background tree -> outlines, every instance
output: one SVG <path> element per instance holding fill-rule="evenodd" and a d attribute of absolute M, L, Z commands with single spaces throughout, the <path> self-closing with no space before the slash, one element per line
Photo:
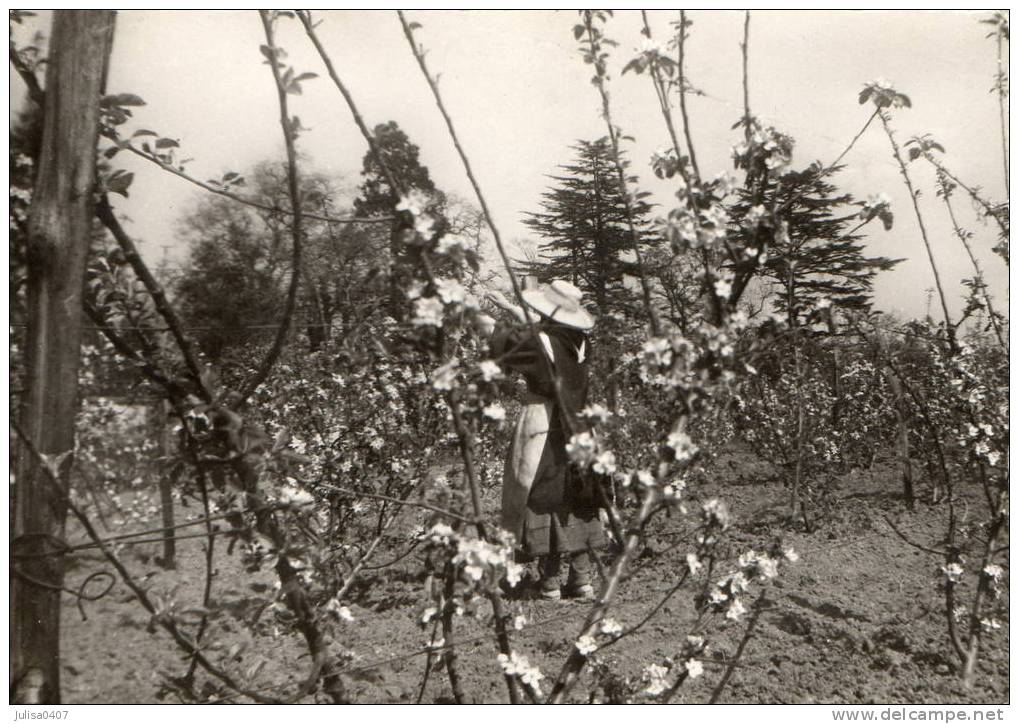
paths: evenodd
<path fill-rule="evenodd" d="M 176 284 L 175 290 L 183 316 L 203 352 L 211 358 L 222 361 L 231 348 L 272 337 L 262 327 L 271 327 L 283 302 L 283 276 L 289 273 L 282 242 L 268 230 L 260 227 L 260 222 L 248 209 L 222 197 L 206 197 L 181 223 L 181 238 L 188 243 L 189 255 Z"/>
<path fill-rule="evenodd" d="M 375 126 L 373 133 L 380 156 L 398 183 L 428 195 L 432 200 L 427 212 L 438 221 L 435 226 L 436 234 L 444 232 L 446 223 L 445 214 L 446 198 L 444 193 L 436 188 L 427 167 L 420 163 L 418 148 L 394 120 Z M 390 185 L 375 154 L 369 150 L 364 156 L 361 174 L 363 178 L 359 195 L 354 201 L 354 211 L 357 216 L 391 216 L 399 202 L 398 193 Z M 389 273 L 388 303 L 390 315 L 398 319 L 402 318 L 405 302 L 399 288 L 401 280 L 406 276 L 412 250 L 407 250 L 396 223 L 388 229 Z M 380 240 L 386 232 L 380 227 L 370 232 Z"/>
<path fill-rule="evenodd" d="M 204 198 L 181 222 L 180 237 L 189 245 L 189 256 L 173 285 L 184 316 L 205 354 L 229 368 L 245 364 L 247 347 L 268 342 L 278 319 L 290 273 L 290 240 L 286 210 L 290 205 L 285 166 L 275 162 L 258 163 L 245 182 L 253 199 L 284 212 L 271 212 L 243 205 L 221 197 Z M 330 337 L 335 324 L 345 334 L 376 305 L 370 303 L 383 293 L 381 271 L 387 262 L 388 239 L 378 233 L 378 224 L 353 224 L 306 218 L 303 226 L 305 254 L 295 329 L 304 329 L 310 350 L 317 351 Z M 305 174 L 302 180 L 302 203 L 305 211 L 327 218 L 342 218 L 350 213 L 336 182 L 320 174 Z"/>
<path fill-rule="evenodd" d="M 427 167 L 421 164 L 419 157 L 420 151 L 394 120 L 374 127 L 375 140 L 387 166 L 399 182 L 410 188 L 437 195 L 441 201 L 445 196 L 435 186 Z M 359 216 L 390 216 L 399 200 L 395 190 L 391 189 L 374 154 L 369 151 L 364 156 L 362 168 L 363 181 L 360 188 L 360 195 L 354 201 L 355 214 Z"/>
<path fill-rule="evenodd" d="M 565 278 L 579 287 L 602 315 L 612 312 L 633 313 L 639 304 L 639 291 L 632 285 L 628 286 L 625 279 L 628 274 L 636 274 L 626 208 L 620 193 L 611 146 L 606 137 L 592 142 L 580 140 L 573 148 L 577 155 L 572 163 L 560 166 L 562 174 L 549 177 L 556 183 L 542 195 L 541 212 L 528 212 L 524 222 L 545 240 L 538 248 L 538 261 L 521 263 L 522 270 L 542 281 Z M 649 247 L 657 244 L 648 231 L 648 216 L 651 206 L 644 200 L 649 194 L 637 193 L 632 207 L 634 223 L 643 231 L 642 238 Z M 629 184 L 636 184 L 636 177 L 629 177 Z"/>
<path fill-rule="evenodd" d="M 824 297 L 844 309 L 868 309 L 871 305 L 874 278 L 879 271 L 891 269 L 902 260 L 867 256 L 863 236 L 853 233 L 864 221 L 856 207 L 863 205 L 847 193 L 839 193 L 834 185 L 817 174 L 815 167 L 800 171 L 791 171 L 777 179 L 768 179 L 761 208 L 788 207 L 782 216 L 788 223 L 788 235 L 775 234 L 775 243 L 767 249 L 767 259 L 752 272 L 775 290 L 770 302 L 793 324 Z M 749 192 L 741 188 L 739 199 L 730 210 L 731 232 L 739 245 L 747 243 L 748 215 L 753 213 Z M 737 277 L 745 271 L 736 266 Z M 884 222 L 890 228 L 890 214 Z"/>
<path fill-rule="evenodd" d="M 27 276 L 26 251 L 28 232 L 28 214 L 42 134 L 41 112 L 37 105 L 29 103 L 11 125 L 9 133 L 9 286 L 10 308 L 13 316 L 23 316 L 24 288 Z"/>

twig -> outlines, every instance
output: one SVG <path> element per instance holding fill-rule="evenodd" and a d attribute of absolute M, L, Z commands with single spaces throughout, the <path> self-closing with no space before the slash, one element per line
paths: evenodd
<path fill-rule="evenodd" d="M 640 528 L 629 531 L 623 550 L 613 565 L 611 574 L 605 582 L 600 593 L 598 600 L 588 613 L 577 638 L 594 635 L 600 622 L 604 616 L 616 594 L 623 574 L 635 554 L 640 538 Z M 573 647 L 569 656 L 563 665 L 550 693 L 547 703 L 554 704 L 561 703 L 575 683 L 587 661 L 587 656 L 580 653 L 579 649 Z M 657 500 L 657 491 L 652 487 L 648 487 L 636 519 L 640 525 L 648 520 Z"/>
<path fill-rule="evenodd" d="M 463 419 L 460 403 L 455 390 L 449 392 L 448 402 L 453 418 L 454 428 L 459 438 L 462 459 L 471 497 L 472 508 L 476 519 L 474 523 L 480 536 L 485 539 L 489 539 L 485 525 L 482 521 L 481 494 L 474 462 L 473 438 L 470 434 Z M 486 593 L 493 609 L 493 615 L 497 644 L 499 652 L 509 657 L 512 652 L 508 630 L 506 626 L 507 616 L 498 590 L 490 590 Z M 504 679 L 511 704 L 519 704 L 519 694 L 515 677 L 504 672 Z"/>
<path fill-rule="evenodd" d="M 27 87 L 30 99 L 41 108 L 44 106 L 45 93 L 41 86 L 37 77 L 27 65 L 14 44 L 12 39 L 10 43 L 10 62 Z"/>
<path fill-rule="evenodd" d="M 740 45 L 742 61 L 742 80 L 743 102 L 744 111 L 743 118 L 745 139 L 749 142 L 751 134 L 751 126 L 752 116 L 750 111 L 749 88 L 749 63 L 748 56 L 750 25 L 750 10 L 745 11 L 743 30 L 743 39 Z"/>
<path fill-rule="evenodd" d="M 988 291 L 980 265 L 973 252 L 965 231 L 958 224 L 951 201 L 951 190 L 948 184 L 947 178 L 941 175 L 942 197 L 946 205 L 955 234 L 963 245 L 974 269 L 987 311 L 990 322 L 1001 349 L 1007 353 L 1009 346 L 1004 337 Z"/>
<path fill-rule="evenodd" d="M 352 96 L 337 74 L 331 59 L 320 41 L 315 31 L 315 25 L 312 21 L 310 11 L 304 10 L 298 10 L 296 14 L 304 26 L 306 33 L 316 49 L 325 66 L 330 77 L 344 98 L 362 135 L 368 143 L 370 151 L 379 165 L 386 180 L 394 194 L 402 194 L 405 190 L 403 186 L 393 174 L 373 134 L 368 128 L 355 103 Z"/>
<path fill-rule="evenodd" d="M 465 698 L 462 683 L 457 667 L 457 657 L 453 629 L 453 617 L 456 610 L 456 606 L 453 600 L 457 578 L 457 567 L 453 565 L 451 561 L 447 561 L 444 572 L 444 589 L 441 610 L 441 622 L 443 634 L 443 642 L 446 647 L 443 655 L 451 690 L 456 704 L 465 704 Z"/>
<path fill-rule="evenodd" d="M 592 11 L 582 11 L 589 46 L 596 72 L 593 80 L 601 98 L 602 114 L 606 124 L 613 151 L 613 156 L 619 190 L 624 203 L 628 228 L 642 290 L 644 307 L 648 315 L 650 330 L 656 338 L 661 332 L 661 327 L 657 312 L 652 302 L 650 286 L 647 277 L 640 247 L 640 238 L 635 226 L 632 203 L 622 162 L 617 127 L 613 124 L 608 91 L 605 85 L 606 70 L 604 60 L 598 57 L 601 51 L 600 31 L 595 31 Z"/>
<path fill-rule="evenodd" d="M 524 321 L 532 338 L 537 340 L 538 332 L 533 315 L 527 312 L 529 306 L 522 297 L 522 292 L 497 228 L 490 213 L 483 193 L 474 175 L 469 161 L 456 133 L 452 120 L 445 107 L 437 83 L 428 70 L 422 48 L 414 40 L 413 31 L 402 12 L 398 11 L 399 17 L 412 52 L 432 92 L 438 108 L 443 117 L 466 172 L 481 206 L 487 223 L 492 232 L 495 243 L 518 305 L 523 312 Z M 546 372 L 553 381 L 554 398 L 559 408 L 560 414 L 571 434 L 578 432 L 578 426 L 572 410 L 565 403 L 561 386 L 560 375 L 555 374 L 549 359 L 543 354 L 538 356 Z M 618 538 L 622 540 L 622 533 L 618 522 L 620 517 L 611 502 L 605 499 L 611 525 Z"/>
<path fill-rule="evenodd" d="M 418 692 L 417 698 L 415 703 L 420 705 L 426 690 L 432 668 L 434 656 L 432 650 L 429 649 L 426 656 L 425 667 L 423 673 L 422 680 Z M 439 621 L 435 621 L 432 627 L 432 631 L 430 641 L 435 641 L 435 636 L 439 626 Z"/>
<path fill-rule="evenodd" d="M 194 656 L 203 669 L 239 693 L 261 703 L 285 703 L 284 700 L 273 697 L 265 697 L 253 691 L 248 691 L 237 682 L 226 672 L 220 669 L 207 659 L 198 646 L 187 637 L 177 626 L 173 619 L 162 615 L 150 599 L 147 592 L 136 581 L 116 554 L 104 544 L 90 520 L 67 495 L 48 461 L 41 455 L 32 442 L 15 422 L 11 422 L 11 428 L 23 442 L 27 449 L 40 464 L 46 478 L 63 497 L 68 508 L 120 575 L 123 581 L 147 611 L 153 615 L 155 621 L 168 632 L 177 644 L 189 654 Z"/>
<path fill-rule="evenodd" d="M 113 235 L 137 277 L 141 280 L 152 299 L 157 310 L 165 321 L 180 351 L 189 372 L 200 395 L 207 401 L 211 400 L 211 393 L 206 389 L 203 381 L 202 370 L 198 363 L 190 343 L 182 328 L 181 322 L 161 286 L 149 270 L 131 238 L 122 227 L 111 206 L 107 195 L 103 193 L 96 206 L 96 214 L 99 219 Z"/>
<path fill-rule="evenodd" d="M 280 206 L 267 204 L 246 196 L 232 192 L 224 188 L 200 180 L 180 169 L 136 147 L 128 140 L 121 139 L 113 132 L 103 132 L 104 136 L 112 140 L 120 147 L 154 164 L 163 170 L 176 176 L 209 192 L 251 207 L 274 214 L 292 216 L 294 211 Z M 339 224 L 366 224 L 390 222 L 394 218 L 387 216 L 363 217 L 335 217 L 303 211 L 302 215 L 304 219 Z"/>
<path fill-rule="evenodd" d="M 302 214 L 297 157 L 295 142 L 296 131 L 288 110 L 287 91 L 283 84 L 272 27 L 273 23 L 269 11 L 259 10 L 269 50 L 269 61 L 276 87 L 280 112 L 280 122 L 283 132 L 287 156 L 288 186 L 292 210 L 291 221 L 292 252 L 291 277 L 280 326 L 272 346 L 252 376 L 245 382 L 240 391 L 241 401 L 246 400 L 266 380 L 281 352 L 288 333 L 295 306 L 301 273 L 301 256 L 303 243 Z"/>
<path fill-rule="evenodd" d="M 208 482 L 206 473 L 199 464 L 197 471 L 197 475 L 204 513 L 206 520 L 205 572 L 202 602 L 202 611 L 198 630 L 195 635 L 195 644 L 199 646 L 207 629 L 209 620 L 208 611 L 211 601 L 213 574 L 215 530 L 212 524 L 208 519 L 211 515 L 208 491 Z M 192 657 L 185 678 L 188 682 L 192 681 L 197 664 L 197 660 Z"/>
<path fill-rule="evenodd" d="M 974 202 L 984 209 L 985 215 L 989 216 L 994 219 L 1003 235 L 1007 239 L 1010 233 L 1010 228 L 1008 210 L 1008 203 L 996 206 L 992 204 L 981 196 L 978 189 L 966 183 L 953 173 L 929 151 L 924 151 L 923 156 L 937 171 L 943 174 L 967 193 Z"/>
<path fill-rule="evenodd" d="M 1002 42 L 1004 34 L 1002 27 L 999 23 L 996 34 L 997 60 L 998 71 L 996 81 L 999 110 L 999 118 L 1004 174 L 1006 197 L 1010 196 L 1009 187 L 1009 156 L 1008 133 L 1008 124 L 1006 120 L 1006 107 L 1007 103 L 1004 85 L 1005 79 L 1005 72 L 1003 62 Z"/>
<path fill-rule="evenodd" d="M 474 519 L 468 518 L 454 512 L 423 502 L 408 500 L 390 496 L 353 490 L 322 482 L 314 482 L 309 484 L 352 497 L 366 498 L 390 502 L 398 505 L 422 508 L 467 524 L 472 524 L 476 522 Z"/>
<path fill-rule="evenodd" d="M 909 545 L 919 550 L 941 557 L 945 555 L 945 551 L 929 548 L 914 542 L 907 537 L 887 516 L 883 516 L 884 520 L 899 538 Z"/>
<path fill-rule="evenodd" d="M 334 598 L 341 601 L 349 591 L 361 570 L 365 568 L 367 562 L 373 554 L 383 539 L 385 533 L 388 529 L 396 520 L 402 510 L 402 508 L 389 518 L 382 530 L 374 539 L 362 556 L 346 576 L 343 585 L 336 594 Z"/>
<path fill-rule="evenodd" d="M 708 703 L 712 704 L 716 703 L 738 664 L 758 622 L 761 614 L 767 604 L 767 595 L 765 591 L 756 601 L 748 625 L 733 657 L 724 671 L 722 676 L 712 693 Z"/>
<path fill-rule="evenodd" d="M 113 346 L 120 354 L 138 365 L 143 375 L 156 384 L 163 387 L 169 399 L 174 400 L 184 399 L 188 391 L 179 383 L 171 379 L 148 359 L 141 355 L 111 327 L 103 325 L 104 320 L 101 314 L 87 299 L 83 298 L 84 311 Z"/>
<path fill-rule="evenodd" d="M 899 145 L 895 138 L 886 112 L 878 108 L 877 111 L 892 148 L 893 156 L 898 164 L 899 169 L 909 193 L 922 238 L 933 274 L 945 321 L 950 346 L 953 352 L 958 350 L 955 331 L 947 305 L 943 286 L 934 256 L 933 251 L 918 203 L 917 192 L 914 188 L 905 163 L 902 157 Z"/>
<path fill-rule="evenodd" d="M 676 156 L 679 171 L 687 187 L 690 187 L 691 180 L 682 161 L 682 149 L 673 123 L 672 114 L 665 86 L 657 65 L 657 58 L 652 58 L 649 65 L 650 75 L 656 94 Z M 641 9 L 641 13 L 644 29 L 644 33 L 649 40 L 653 37 L 646 10 Z M 680 96 L 683 97 L 682 75 L 680 71 Z M 691 152 L 691 163 L 693 166 L 692 150 Z M 699 181 L 699 173 L 695 175 Z"/>
<path fill-rule="evenodd" d="M 421 49 L 414 39 L 413 32 L 401 10 L 397 13 L 412 52 L 432 92 L 435 101 L 463 165 L 469 181 L 477 197 L 487 224 L 492 233 L 495 244 L 508 275 L 517 302 L 523 310 L 528 310 L 528 305 L 524 302 L 519 284 L 504 246 L 498 229 L 489 210 L 487 202 L 473 171 L 468 158 L 460 142 L 452 120 L 445 107 L 438 89 L 437 83 L 429 72 Z M 530 315 L 525 315 L 526 321 L 531 322 Z"/>
<path fill-rule="evenodd" d="M 678 41 L 678 89 L 681 115 L 683 122 L 683 130 L 692 167 L 696 180 L 701 178 L 696 158 L 686 101 L 685 61 L 686 19 L 686 10 L 680 10 L 680 25 Z"/>

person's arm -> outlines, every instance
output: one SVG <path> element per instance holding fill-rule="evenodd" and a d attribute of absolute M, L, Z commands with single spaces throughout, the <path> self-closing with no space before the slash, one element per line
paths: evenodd
<path fill-rule="evenodd" d="M 526 323 L 525 312 L 523 308 L 508 301 L 501 292 L 495 291 L 490 291 L 484 296 L 496 306 L 510 313 L 519 323 Z"/>

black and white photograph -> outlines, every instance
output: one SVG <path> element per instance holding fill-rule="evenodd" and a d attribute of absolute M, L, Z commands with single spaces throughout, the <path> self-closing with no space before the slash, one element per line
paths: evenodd
<path fill-rule="evenodd" d="M 200 705 L 200 721 L 213 720 L 208 705 L 682 704 L 691 723 L 761 716 L 777 721 L 1007 721 L 1010 701 L 1009 343 L 1010 15 L 1008 9 L 311 9 L 97 9 L 9 10 L 9 718 L 133 723 L 149 713 L 132 705 Z"/>

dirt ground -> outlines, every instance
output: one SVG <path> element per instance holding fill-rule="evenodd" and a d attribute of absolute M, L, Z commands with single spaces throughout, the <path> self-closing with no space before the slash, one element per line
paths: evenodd
<path fill-rule="evenodd" d="M 1006 600 L 997 616 L 1003 627 L 985 639 L 975 684 L 969 692 L 962 687 L 947 640 L 943 599 L 935 585 L 940 560 L 899 540 L 883 520 L 890 516 L 912 540 L 934 546 L 943 536 L 944 507 L 920 503 L 910 512 L 899 496 L 893 473 L 882 465 L 850 474 L 838 481 L 834 510 L 811 534 L 782 529 L 786 493 L 750 455 L 733 453 L 717 461 L 717 483 L 692 493 L 698 500 L 716 496 L 726 500 L 735 516 L 729 555 L 764 546 L 779 535 L 802 556 L 766 589 L 767 601 L 740 660 L 730 665 L 748 623 L 715 620 L 706 631 L 710 642 L 703 676 L 687 682 L 673 701 L 680 703 L 707 703 L 727 671 L 731 674 L 717 701 L 731 703 L 1008 703 L 1009 625 Z M 108 597 L 86 605 L 87 622 L 67 597 L 62 638 L 64 702 L 70 703 L 146 703 L 179 701 L 173 694 L 159 695 L 163 682 L 186 671 L 186 662 L 165 632 L 148 633 L 149 616 L 121 583 Z M 428 637 L 418 624 L 424 602 L 420 566 L 412 556 L 398 565 L 366 575 L 349 607 L 356 620 L 343 626 L 341 644 L 355 653 L 347 677 L 352 698 L 359 702 L 414 702 L 418 696 L 426 659 L 420 652 Z M 658 521 L 634 572 L 623 584 L 611 615 L 626 627 L 639 621 L 670 587 L 684 564 L 686 547 L 674 547 L 684 523 L 679 515 Z M 639 678 L 643 667 L 677 653 L 695 617 L 691 590 L 684 588 L 640 631 L 597 654 L 619 676 Z M 528 621 L 513 637 L 514 647 L 553 680 L 570 649 L 588 606 L 572 602 L 523 601 L 512 604 Z M 219 548 L 213 594 L 218 605 L 212 632 L 225 648 L 246 638 L 236 617 L 253 615 L 273 583 L 271 573 L 246 574 L 237 559 Z M 250 686 L 284 697 L 305 678 L 309 664 L 297 636 L 274 635 L 271 617 L 256 641 L 239 655 L 238 671 L 249 671 Z M 456 619 L 460 670 L 469 699 L 479 702 L 505 702 L 506 692 L 489 627 L 482 620 Z M 125 554 L 139 574 L 154 571 L 147 584 L 193 606 L 200 602 L 203 582 L 202 540 L 179 541 L 180 566 L 177 571 L 161 571 L 149 558 L 158 552 L 157 546 L 135 547 Z M 421 701 L 450 702 L 451 693 L 444 670 L 434 667 Z M 81 556 L 68 574 L 69 587 L 102 565 L 97 556 Z M 585 700 L 592 680 L 588 676 L 575 688 L 575 700 Z M 377 560 L 387 560 L 401 546 L 395 541 L 392 549 L 379 551 Z M 180 521 L 197 514 L 193 507 L 179 510 Z M 159 525 L 158 518 L 135 526 Z M 488 503 L 494 510 L 496 497 L 493 490 Z"/>

